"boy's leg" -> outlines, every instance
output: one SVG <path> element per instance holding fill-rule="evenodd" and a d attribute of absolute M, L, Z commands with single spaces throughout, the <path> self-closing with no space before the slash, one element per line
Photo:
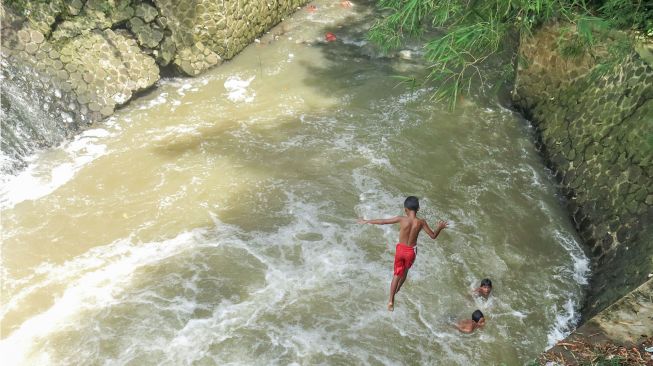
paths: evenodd
<path fill-rule="evenodd" d="M 396 291 L 397 294 L 399 292 L 407 277 L 408 271 L 409 270 L 405 270 L 403 275 L 401 276 L 400 276 L 398 285 Z"/>
<path fill-rule="evenodd" d="M 394 297 L 397 291 L 397 289 L 401 276 L 395 275 L 394 275 L 391 283 L 390 292 L 390 298 L 388 304 L 388 309 L 389 311 L 393 311 L 394 307 Z"/>

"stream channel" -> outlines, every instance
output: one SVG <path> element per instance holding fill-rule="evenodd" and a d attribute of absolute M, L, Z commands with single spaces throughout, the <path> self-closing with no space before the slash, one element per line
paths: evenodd
<path fill-rule="evenodd" d="M 513 365 L 526 363 L 569 331 L 577 319 L 589 264 L 549 175 L 536 151 L 528 122 L 493 99 L 469 96 L 453 111 L 431 99 L 433 88 L 399 86 L 395 75 L 414 75 L 424 69 L 420 60 L 381 56 L 364 40 L 372 9 L 359 4 L 345 9 L 336 1 L 318 1 L 315 13 L 301 9 L 233 59 L 197 78 L 165 78 L 151 91 L 58 147 L 36 152 L 23 170 L 2 175 L 2 294 L 0 351 L 7 365 L 268 365 L 272 364 L 387 365 Z M 386 310 L 398 226 L 357 225 L 356 218 L 384 218 L 402 214 L 404 197 L 418 195 L 422 208 L 419 213 L 432 225 L 440 218 L 452 223 L 435 242 L 423 234 L 418 240 L 418 257 L 398 297 L 394 313 Z M 454 329 L 449 321 L 468 317 L 479 308 L 488 318 L 485 328 L 467 336 Z M 488 301 L 470 295 L 485 276 L 493 280 L 494 290 Z M 319 42 L 329 30 L 338 37 L 335 42 Z"/>

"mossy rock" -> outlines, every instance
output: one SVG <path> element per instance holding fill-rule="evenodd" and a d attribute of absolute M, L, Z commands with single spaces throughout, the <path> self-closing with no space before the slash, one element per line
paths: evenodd
<path fill-rule="evenodd" d="M 140 45 L 149 48 L 153 48 L 157 47 L 164 37 L 164 33 L 162 29 L 160 29 L 158 25 L 154 24 L 149 24 L 145 23 L 141 18 L 137 17 L 132 17 L 129 22 L 129 26 L 131 30 L 136 36 Z"/>
<path fill-rule="evenodd" d="M 148 23 L 153 21 L 158 16 L 158 12 L 156 8 L 148 4 L 144 3 L 141 3 L 136 6 L 134 15 L 141 18 L 143 20 Z"/>

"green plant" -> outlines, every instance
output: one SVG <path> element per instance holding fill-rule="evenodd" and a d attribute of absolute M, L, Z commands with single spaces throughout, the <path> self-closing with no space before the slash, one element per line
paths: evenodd
<path fill-rule="evenodd" d="M 614 29 L 624 28 L 645 31 L 653 18 L 653 5 L 644 5 L 641 0 L 634 0 L 630 6 L 623 5 L 624 0 L 609 0 L 589 2 L 582 0 L 380 0 L 378 4 L 384 14 L 374 25 L 368 33 L 368 38 L 386 52 L 396 49 L 409 39 L 418 40 L 424 43 L 425 55 L 430 71 L 424 81 L 435 83 L 437 90 L 433 97 L 438 100 L 449 100 L 452 108 L 461 93 L 469 93 L 472 88 L 486 88 L 488 80 L 509 80 L 512 76 L 513 64 L 517 61 L 512 40 L 531 34 L 534 29 L 551 20 L 561 20 L 571 25 L 558 41 L 562 55 L 569 57 L 579 57 L 585 54 L 592 54 L 598 39 L 605 37 Z M 512 63 L 500 67 L 481 67 L 501 55 L 511 51 Z M 619 41 L 632 48 L 632 42 L 623 42 Z"/>
<path fill-rule="evenodd" d="M 598 10 L 599 14 L 603 17 L 610 20 L 616 27 L 624 29 L 632 29 L 644 32 L 650 36 L 653 36 L 653 2 L 644 0 L 606 0 L 600 2 Z"/>
<path fill-rule="evenodd" d="M 590 366 L 619 366 L 623 365 L 623 360 L 621 357 L 617 356 L 608 359 L 602 355 L 600 355 L 594 360 L 590 363 L 585 365 Z"/>

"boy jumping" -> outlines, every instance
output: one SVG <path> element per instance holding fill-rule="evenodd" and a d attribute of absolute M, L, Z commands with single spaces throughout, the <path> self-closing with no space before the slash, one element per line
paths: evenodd
<path fill-rule="evenodd" d="M 405 212 L 406 216 L 398 216 L 387 219 L 366 220 L 362 219 L 357 220 L 359 224 L 374 224 L 379 225 L 400 223 L 399 242 L 396 246 L 396 250 L 394 262 L 394 275 L 391 283 L 390 294 L 390 298 L 387 307 L 389 311 L 394 311 L 394 299 L 395 295 L 400 289 L 406 279 L 407 274 L 415 259 L 416 255 L 416 247 L 418 235 L 423 228 L 432 239 L 436 239 L 441 231 L 448 226 L 447 222 L 441 220 L 437 222 L 435 232 L 430 228 L 425 220 L 417 217 L 417 212 L 419 209 L 419 202 L 416 196 L 408 196 L 404 203 Z"/>

